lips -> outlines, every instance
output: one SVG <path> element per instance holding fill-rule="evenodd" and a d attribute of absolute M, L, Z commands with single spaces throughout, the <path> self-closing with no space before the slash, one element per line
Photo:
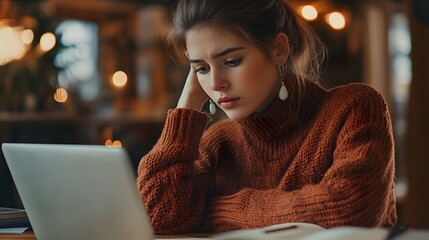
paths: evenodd
<path fill-rule="evenodd" d="M 240 98 L 236 97 L 223 97 L 218 99 L 218 103 L 222 108 L 226 109 L 230 109 L 236 106 Z"/>

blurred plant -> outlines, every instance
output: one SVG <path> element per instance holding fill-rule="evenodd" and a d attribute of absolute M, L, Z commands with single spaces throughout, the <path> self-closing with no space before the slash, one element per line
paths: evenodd
<path fill-rule="evenodd" d="M 38 4 L 10 4 L 6 6 L 14 16 L 0 16 L 0 111 L 16 112 L 25 111 L 42 111 L 49 110 L 55 106 L 53 95 L 58 85 L 57 76 L 58 68 L 54 64 L 54 60 L 60 44 L 51 32 L 54 32 L 56 25 L 55 20 L 43 13 Z M 2 8 L 6 7 L 2 4 Z"/>

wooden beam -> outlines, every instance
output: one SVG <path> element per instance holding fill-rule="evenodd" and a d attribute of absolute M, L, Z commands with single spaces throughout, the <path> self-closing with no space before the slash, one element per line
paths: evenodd
<path fill-rule="evenodd" d="M 409 101 L 408 126 L 405 157 L 406 175 L 408 182 L 408 190 L 404 210 L 405 222 L 412 227 L 417 228 L 429 228 L 429 193 L 428 189 L 429 179 L 429 84 L 429 25 L 417 21 L 414 11 L 411 5 L 412 0 L 408 0 L 408 6 L 410 6 L 409 19 L 410 23 L 412 47 L 411 55 L 412 63 L 412 78 Z"/>

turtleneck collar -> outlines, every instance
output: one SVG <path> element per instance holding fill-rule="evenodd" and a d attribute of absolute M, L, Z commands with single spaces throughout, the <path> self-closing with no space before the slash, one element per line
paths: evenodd
<path fill-rule="evenodd" d="M 289 90 L 289 97 L 284 101 L 283 101 L 276 97 L 268 107 L 260 113 L 255 113 L 244 119 L 238 121 L 245 133 L 250 134 L 257 139 L 270 140 L 279 136 L 291 129 L 310 120 L 318 110 L 320 105 L 323 101 L 327 91 L 312 82 L 307 82 L 303 88 L 300 96 L 298 88 L 292 86 Z"/>

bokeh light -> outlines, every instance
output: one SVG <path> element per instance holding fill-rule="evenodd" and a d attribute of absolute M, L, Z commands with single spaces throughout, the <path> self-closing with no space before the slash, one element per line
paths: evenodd
<path fill-rule="evenodd" d="M 60 102 L 58 103 L 63 103 L 67 101 L 68 97 L 68 95 L 67 91 L 63 88 L 59 88 L 55 90 L 54 97 L 55 101 Z"/>
<path fill-rule="evenodd" d="M 40 47 L 42 51 L 46 52 L 50 50 L 55 46 L 56 42 L 56 38 L 54 34 L 49 32 L 42 34 L 40 41 Z"/>
<path fill-rule="evenodd" d="M 126 85 L 128 77 L 127 76 L 125 72 L 121 71 L 118 71 L 114 73 L 112 78 L 113 84 L 117 87 L 122 87 Z"/>
<path fill-rule="evenodd" d="M 344 29 L 346 24 L 344 16 L 339 12 L 333 12 L 327 15 L 327 21 L 332 28 L 336 30 L 340 30 Z"/>
<path fill-rule="evenodd" d="M 302 16 L 307 20 L 311 21 L 316 20 L 318 16 L 318 12 L 316 8 L 310 5 L 307 5 L 302 7 L 301 12 Z"/>
<path fill-rule="evenodd" d="M 34 34 L 32 30 L 31 29 L 27 29 L 21 32 L 21 39 L 22 43 L 26 44 L 27 45 L 31 44 L 33 42 L 34 38 Z"/>

